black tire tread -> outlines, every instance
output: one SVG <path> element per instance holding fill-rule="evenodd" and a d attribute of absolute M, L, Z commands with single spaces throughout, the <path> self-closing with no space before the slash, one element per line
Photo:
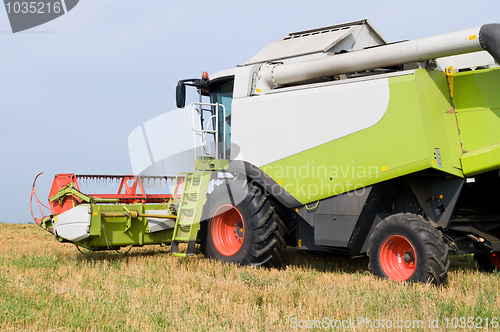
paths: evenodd
<path fill-rule="evenodd" d="M 211 200 L 216 201 L 218 195 L 225 191 L 228 185 L 234 191 L 233 195 L 240 195 L 241 203 L 237 204 L 237 208 L 246 210 L 251 217 L 248 219 L 251 229 L 248 234 L 252 236 L 250 247 L 244 258 L 240 261 L 234 262 L 242 265 L 261 266 L 278 266 L 282 264 L 282 258 L 281 251 L 286 245 L 284 238 L 286 232 L 286 228 L 283 222 L 276 212 L 274 202 L 266 195 L 261 187 L 249 180 L 241 174 L 239 174 L 231 179 L 225 180 L 223 184 L 215 187 L 213 192 L 208 195 L 205 207 L 209 206 Z M 203 254 L 209 258 L 219 258 L 216 252 L 207 248 L 205 241 L 210 235 L 208 230 L 208 226 L 210 219 L 202 222 L 200 231 L 202 242 L 200 248 Z M 233 262 L 228 258 L 227 262 Z"/>
<path fill-rule="evenodd" d="M 374 256 L 378 256 L 373 254 L 374 248 L 379 248 L 380 244 L 376 243 L 378 237 L 380 237 L 382 232 L 389 227 L 407 225 L 411 231 L 415 234 L 425 249 L 425 260 L 428 264 L 425 264 L 425 271 L 422 271 L 422 277 L 417 280 L 412 280 L 413 276 L 408 281 L 424 282 L 436 285 L 443 285 L 447 280 L 447 272 L 450 262 L 448 255 L 448 249 L 442 237 L 442 233 L 437 228 L 435 224 L 418 215 L 407 213 L 397 213 L 386 218 L 376 226 L 369 239 L 369 247 L 366 254 L 370 257 L 369 269 L 375 272 L 374 267 L 375 262 L 371 261 Z M 384 277 L 384 275 L 379 276 Z"/>

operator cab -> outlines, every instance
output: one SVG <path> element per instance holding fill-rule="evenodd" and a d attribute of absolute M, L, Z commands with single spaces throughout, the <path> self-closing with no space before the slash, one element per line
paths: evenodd
<path fill-rule="evenodd" d="M 188 79 L 179 81 L 176 90 L 176 102 L 178 108 L 184 108 L 186 99 L 186 85 L 196 87 L 199 95 L 199 102 L 190 103 L 188 110 L 190 117 L 191 127 L 195 136 L 195 142 L 197 154 L 196 157 L 210 157 L 218 159 L 230 159 L 231 135 L 231 114 L 234 84 L 234 70 L 227 70 L 217 73 L 209 78 L 208 74 L 204 72 L 201 79 Z M 202 151 L 197 151 L 200 146 Z"/>

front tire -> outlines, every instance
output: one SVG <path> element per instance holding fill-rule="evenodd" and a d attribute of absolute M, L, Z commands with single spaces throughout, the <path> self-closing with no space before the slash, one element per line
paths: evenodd
<path fill-rule="evenodd" d="M 281 249 L 286 246 L 284 239 L 285 227 L 282 221 L 278 216 L 272 203 L 259 186 L 250 182 L 240 174 L 231 179 L 225 180 L 221 184 L 215 187 L 212 193 L 208 195 L 203 211 L 204 221 L 202 221 L 200 230 L 201 250 L 206 257 L 220 260 L 224 262 L 256 266 L 278 266 L 282 264 Z"/>
<path fill-rule="evenodd" d="M 376 276 L 398 281 L 421 282 L 441 285 L 447 281 L 447 272 L 450 262 L 448 258 L 448 249 L 443 240 L 441 232 L 427 220 L 417 215 L 400 213 L 388 217 L 378 224 L 369 239 L 370 243 L 367 254 L 370 258 L 370 268 Z"/>

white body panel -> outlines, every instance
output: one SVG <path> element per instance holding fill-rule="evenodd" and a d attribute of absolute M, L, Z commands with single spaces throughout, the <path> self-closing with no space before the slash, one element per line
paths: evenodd
<path fill-rule="evenodd" d="M 148 225 L 150 234 L 151 233 L 161 231 L 173 228 L 175 225 L 175 220 L 165 218 L 147 217 Z M 169 210 L 145 210 L 146 214 L 167 215 L 171 214 Z"/>
<path fill-rule="evenodd" d="M 245 64 L 253 64 L 266 62 L 286 58 L 293 56 L 298 56 L 315 53 L 326 52 L 350 34 L 352 33 L 353 27 L 346 27 L 341 29 L 329 31 L 325 33 L 320 33 L 313 35 L 309 34 L 307 38 L 286 38 L 272 43 L 252 58 Z"/>
<path fill-rule="evenodd" d="M 248 66 L 240 67 L 234 72 L 235 78 L 233 94 L 233 98 L 239 98 L 246 97 L 251 95 L 255 87 L 255 85 L 258 79 L 258 72 L 260 68 L 260 65 L 256 65 L 252 66 Z"/>
<path fill-rule="evenodd" d="M 478 52 L 447 57 L 436 59 L 437 65 L 436 71 L 437 70 L 445 71 L 448 66 L 453 66 L 455 71 L 462 69 L 468 69 L 480 67 L 493 67 L 497 66 L 497 65 L 493 57 L 486 51 Z"/>
<path fill-rule="evenodd" d="M 314 54 L 316 58 L 325 56 L 329 53 L 337 53 L 343 51 L 350 51 L 359 50 L 368 47 L 378 45 L 387 44 L 387 41 L 371 23 L 368 19 L 347 23 L 316 29 L 291 33 L 286 37 L 269 45 L 244 64 L 248 65 L 269 62 L 278 60 L 288 62 L 289 60 L 293 61 L 298 59 L 302 61 L 307 57 Z"/>
<path fill-rule="evenodd" d="M 91 211 L 91 207 L 87 205 L 80 205 L 60 214 L 55 217 L 54 230 L 58 236 L 73 242 L 82 240 L 88 237 L 90 231 Z"/>
<path fill-rule="evenodd" d="M 337 82 L 332 84 L 289 91 L 285 91 L 256 97 L 233 99 L 232 130 L 232 142 L 240 146 L 240 153 L 235 159 L 247 161 L 257 166 L 261 166 L 295 154 L 367 128 L 372 126 L 381 120 L 387 109 L 390 97 L 389 93 L 388 78 L 382 78 L 352 83 L 348 82 L 344 83 Z"/>

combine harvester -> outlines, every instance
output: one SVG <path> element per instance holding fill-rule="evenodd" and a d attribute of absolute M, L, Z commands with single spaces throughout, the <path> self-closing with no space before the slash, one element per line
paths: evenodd
<path fill-rule="evenodd" d="M 343 253 L 353 257 L 369 255 L 371 269 L 375 275 L 393 280 L 442 284 L 447 278 L 448 254 L 474 254 L 479 266 L 489 271 L 500 267 L 500 176 L 500 24 L 489 24 L 467 30 L 398 43 L 388 43 L 367 19 L 356 22 L 294 33 L 268 46 L 243 65 L 198 79 L 180 80 L 176 90 L 177 107 L 185 108 L 186 86 L 195 86 L 201 98 L 188 106 L 194 137 L 200 141 L 193 171 L 170 177 L 56 175 L 49 195 L 50 215 L 36 219 L 37 224 L 54 234 L 59 241 L 72 243 L 90 250 L 104 250 L 151 244 L 170 246 L 170 252 L 177 256 L 193 255 L 196 242 L 205 256 L 230 263 L 273 266 L 282 263 L 281 251 L 287 245 L 305 250 Z M 90 195 L 79 192 L 79 178 L 114 179 L 121 183 L 116 195 Z M 151 195 L 145 194 L 143 181 L 172 181 L 176 186 L 171 195 Z M 179 243 L 187 243 L 186 252 L 179 252 Z"/>

